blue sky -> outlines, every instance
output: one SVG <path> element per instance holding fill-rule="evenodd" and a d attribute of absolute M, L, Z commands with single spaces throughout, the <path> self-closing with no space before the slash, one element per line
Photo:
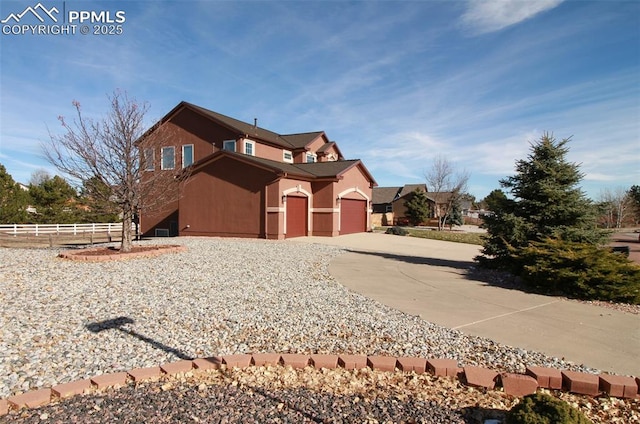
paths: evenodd
<path fill-rule="evenodd" d="M 57 173 L 43 158 L 40 144 L 48 139 L 48 130 L 59 134 L 58 115 L 73 116 L 72 100 L 79 100 L 86 114 L 97 117 L 107 111 L 107 95 L 118 88 L 150 104 L 149 126 L 183 100 L 251 123 L 256 117 L 260 126 L 282 134 L 324 130 L 348 158 L 361 158 L 382 187 L 422 182 L 435 156 L 446 156 L 456 169 L 470 172 L 469 191 L 480 200 L 499 185 L 498 180 L 514 173 L 515 160 L 526 158 L 531 143 L 547 130 L 559 138 L 572 137 L 568 159 L 581 164 L 583 191 L 596 200 L 603 190 L 640 184 L 640 1 L 357 1 L 199 1 L 40 1 L 45 8 L 62 11 L 110 11 L 112 20 L 118 10 L 126 13 L 121 35 L 92 35 L 72 34 L 53 35 L 7 34 L 0 34 L 0 161 L 17 181 L 27 183 L 36 169 Z M 36 6 L 39 1 L 1 1 L 0 19 Z M 33 16 L 25 15 L 20 23 L 39 24 Z"/>

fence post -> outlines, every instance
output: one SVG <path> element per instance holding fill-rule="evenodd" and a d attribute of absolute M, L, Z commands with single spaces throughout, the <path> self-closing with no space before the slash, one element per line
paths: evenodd
<path fill-rule="evenodd" d="M 96 233 L 95 232 L 95 223 L 92 223 L 92 234 Z"/>
<path fill-rule="evenodd" d="M 39 235 L 38 228 L 38 224 L 35 224 L 35 235 L 37 236 Z"/>
<path fill-rule="evenodd" d="M 60 232 L 60 224 L 56 224 L 56 234 L 59 234 Z"/>
<path fill-rule="evenodd" d="M 14 226 L 14 237 L 17 237 L 17 224 L 12 225 Z"/>
<path fill-rule="evenodd" d="M 73 226 L 73 233 L 75 237 L 77 234 L 77 224 L 74 223 Z"/>

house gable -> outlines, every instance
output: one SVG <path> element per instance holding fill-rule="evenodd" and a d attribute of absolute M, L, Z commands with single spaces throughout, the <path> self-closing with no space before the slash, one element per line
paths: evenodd
<path fill-rule="evenodd" d="M 162 172 L 170 182 L 170 186 L 177 186 L 176 194 L 159 209 L 147 208 L 141 210 L 142 232 L 152 235 L 158 225 L 175 226 L 180 235 L 217 235 L 280 238 L 287 237 L 287 223 L 293 225 L 294 207 L 307 207 L 305 220 L 308 234 L 335 236 L 339 234 L 341 222 L 349 225 L 348 231 L 359 228 L 362 222 L 369 223 L 372 189 L 376 184 L 374 178 L 360 160 L 344 160 L 336 143 L 331 141 L 323 131 L 282 135 L 229 117 L 186 102 L 181 102 L 150 129 L 137 142 L 146 160 L 148 150 L 152 150 L 153 166 L 141 176 L 150 180 L 150 172 Z M 294 199 L 289 205 L 286 198 L 302 197 L 306 197 L 305 203 Z M 357 220 L 349 219 L 353 209 L 359 214 Z"/>

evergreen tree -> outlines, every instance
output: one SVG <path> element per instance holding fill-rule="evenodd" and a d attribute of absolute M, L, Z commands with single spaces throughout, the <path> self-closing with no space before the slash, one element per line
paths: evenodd
<path fill-rule="evenodd" d="M 501 187 L 509 191 L 513 198 L 497 201 L 492 215 L 485 217 L 485 224 L 487 234 L 481 256 L 477 258 L 481 263 L 506 268 L 513 264 L 513 259 L 518 250 L 526 247 L 532 242 L 540 242 L 549 238 L 597 245 L 604 242 L 608 234 L 596 228 L 596 218 L 595 207 L 578 186 L 583 176 L 580 172 L 577 164 L 567 162 L 565 158 L 568 151 L 567 145 L 569 138 L 558 142 L 552 135 L 545 133 L 540 140 L 532 144 L 530 153 L 526 160 L 516 161 L 516 174 L 500 181 Z"/>
<path fill-rule="evenodd" d="M 500 189 L 495 189 L 484 198 L 482 202 L 488 211 L 493 211 L 500 210 L 504 209 L 505 205 L 508 201 L 507 197 L 504 192 Z"/>
<path fill-rule="evenodd" d="M 423 190 L 416 189 L 407 201 L 405 201 L 404 205 L 407 209 L 406 214 L 412 226 L 419 225 L 424 222 L 429 218 L 429 207 L 428 200 Z"/>
<path fill-rule="evenodd" d="M 46 224 L 68 224 L 78 222 L 79 218 L 76 190 L 63 178 L 57 175 L 52 178 L 45 179 L 38 185 L 30 185 L 29 190 L 29 194 L 33 200 L 37 213 L 36 222 Z"/>
<path fill-rule="evenodd" d="M 110 222 L 114 222 L 118 221 L 119 206 L 116 202 L 112 200 L 114 196 L 113 190 L 97 177 L 93 177 L 83 181 L 80 196 L 80 201 L 86 209 L 82 214 L 81 220 L 89 223 Z"/>
<path fill-rule="evenodd" d="M 26 210 L 29 201 L 27 192 L 20 187 L 13 179 L 11 175 L 7 173 L 6 168 L 0 163 L 0 224 L 14 224 L 27 222 L 29 218 Z"/>
<path fill-rule="evenodd" d="M 464 219 L 459 203 L 454 203 L 451 210 L 450 214 L 446 218 L 446 225 L 448 225 L 451 231 L 453 226 L 460 226 L 464 225 Z"/>

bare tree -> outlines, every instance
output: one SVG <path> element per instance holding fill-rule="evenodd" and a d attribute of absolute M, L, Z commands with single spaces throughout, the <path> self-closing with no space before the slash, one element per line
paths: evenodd
<path fill-rule="evenodd" d="M 144 190 L 148 190 L 155 181 L 147 178 L 143 184 L 141 176 L 144 171 L 145 164 L 137 145 L 138 140 L 143 136 L 145 128 L 144 119 L 149 107 L 147 103 L 141 103 L 128 96 L 126 92 L 115 91 L 108 98 L 111 106 L 105 116 L 100 119 L 87 118 L 82 114 L 80 102 L 76 101 L 72 102 L 77 114 L 73 122 L 68 122 L 62 115 L 58 118 L 63 128 L 63 133 L 59 135 L 49 132 L 49 143 L 42 144 L 46 157 L 58 169 L 86 187 L 96 184 L 94 192 L 118 204 L 122 218 L 122 238 L 120 252 L 129 252 L 132 247 L 133 235 L 132 224 Z"/>
<path fill-rule="evenodd" d="M 468 171 L 457 172 L 451 163 L 444 157 L 439 155 L 434 158 L 431 168 L 424 174 L 429 192 L 435 203 L 435 216 L 438 220 L 438 229 L 443 230 L 449 216 L 452 212 L 455 205 L 461 201 L 467 189 L 467 184 L 470 177 Z"/>
<path fill-rule="evenodd" d="M 37 186 L 52 178 L 52 177 L 49 172 L 43 169 L 36 169 L 31 175 L 29 182 L 30 185 Z"/>
<path fill-rule="evenodd" d="M 621 228 L 631 209 L 631 199 L 629 195 L 629 192 L 618 186 L 615 190 L 605 189 L 600 193 L 600 206 L 604 215 L 603 217 L 607 228 Z"/>

